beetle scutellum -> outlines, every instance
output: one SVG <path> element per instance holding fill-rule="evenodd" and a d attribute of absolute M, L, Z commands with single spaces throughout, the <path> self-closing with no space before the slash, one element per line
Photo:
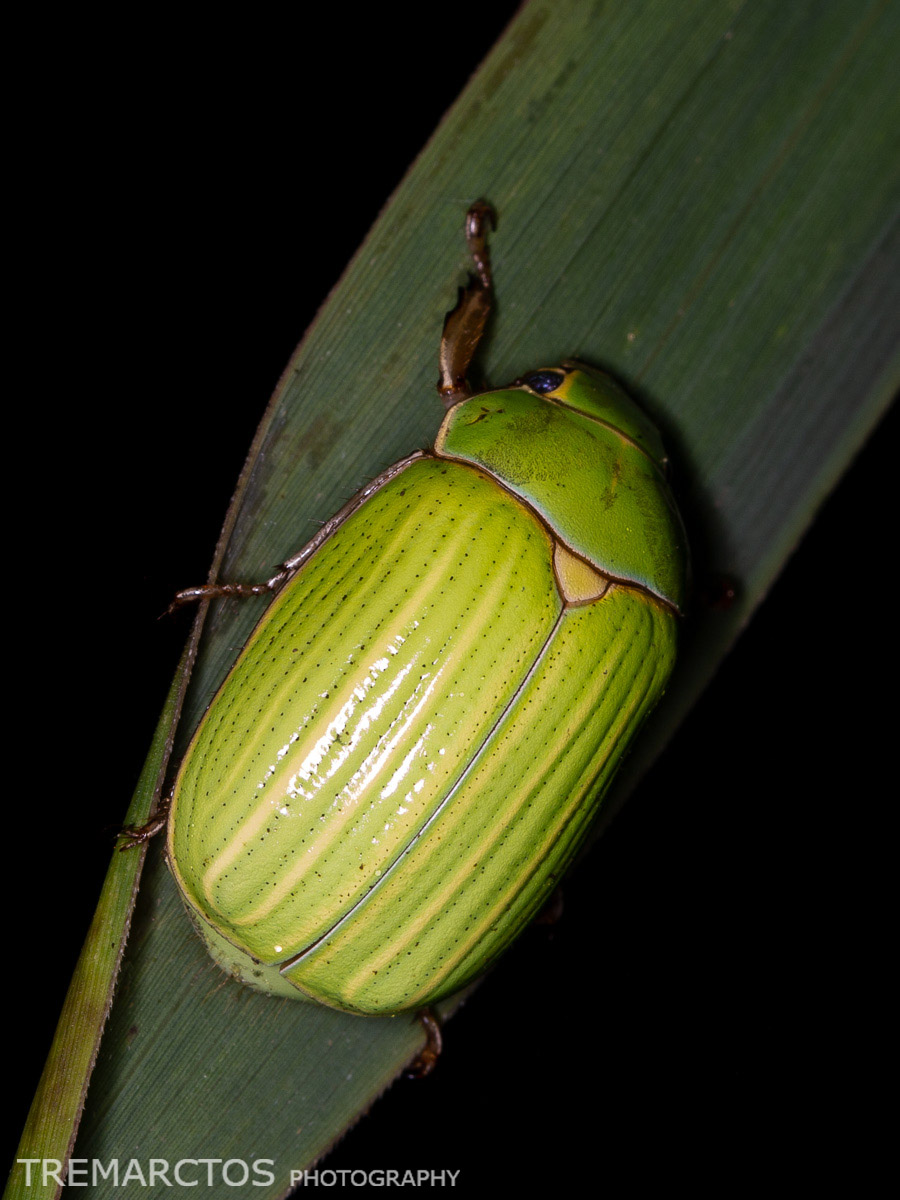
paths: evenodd
<path fill-rule="evenodd" d="M 665 454 L 656 428 L 611 378 L 575 362 L 530 372 L 508 387 L 472 395 L 466 377 L 490 310 L 492 283 L 485 235 L 491 209 L 479 202 L 467 214 L 466 233 L 476 270 L 444 324 L 438 389 L 447 410 L 433 449 L 403 458 L 362 490 L 264 585 L 210 585 L 182 592 L 178 599 L 275 593 L 272 602 L 210 705 L 180 765 L 168 811 L 131 838 L 143 838 L 167 824 L 167 855 L 180 889 L 215 957 L 225 969 L 262 991 L 311 999 L 354 1014 L 388 1014 L 423 1009 L 480 975 L 544 905 L 579 846 L 627 746 L 664 689 L 674 661 L 677 621 L 684 599 L 686 550 L 682 525 L 665 478 Z"/>

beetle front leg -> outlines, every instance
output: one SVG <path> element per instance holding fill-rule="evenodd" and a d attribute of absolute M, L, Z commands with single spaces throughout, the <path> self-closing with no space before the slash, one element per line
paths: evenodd
<path fill-rule="evenodd" d="M 437 388 L 446 409 L 473 395 L 466 376 L 484 332 L 493 302 L 493 287 L 487 239 L 488 226 L 497 226 L 494 211 L 485 201 L 477 201 L 466 214 L 466 239 L 476 272 L 470 276 L 467 287 L 460 290 L 457 305 L 445 318 L 439 354 L 440 372 Z"/>
<path fill-rule="evenodd" d="M 442 1036 L 440 1024 L 433 1009 L 427 1008 L 420 1011 L 417 1016 L 426 1031 L 426 1041 L 425 1045 L 416 1058 L 405 1071 L 408 1078 L 423 1078 L 433 1071 L 442 1050 Z"/>

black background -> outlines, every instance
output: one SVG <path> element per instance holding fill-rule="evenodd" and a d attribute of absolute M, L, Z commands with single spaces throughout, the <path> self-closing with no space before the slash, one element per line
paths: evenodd
<path fill-rule="evenodd" d="M 349 47 L 337 13 L 316 27 L 117 30 L 121 54 L 101 55 L 87 26 L 71 30 L 79 54 L 66 58 L 63 36 L 50 108 L 38 80 L 21 116 L 24 167 L 15 185 L 22 216 L 10 238 L 27 265 L 18 291 L 20 384 L 8 402 L 19 428 L 11 439 L 7 589 L 17 620 L 8 658 L 14 720 L 6 825 L 9 974 L 6 1029 L 14 1054 L 12 1152 L 108 862 L 108 855 L 187 631 L 188 620 L 157 621 L 176 589 L 203 578 L 242 459 L 269 395 L 297 340 L 416 153 L 515 9 L 497 4 L 441 29 L 357 15 Z M 897 417 L 890 417 L 845 479 L 691 717 L 566 891 L 566 916 L 551 932 L 533 930 L 448 1027 L 446 1053 L 432 1079 L 398 1085 L 328 1159 L 327 1167 L 462 1169 L 457 1188 L 570 1185 L 583 1172 L 618 1196 L 663 1181 L 726 1186 L 750 1176 L 807 1178 L 810 1167 L 845 1157 L 880 1072 L 888 813 L 896 788 L 887 779 L 894 665 L 889 660 L 893 583 L 883 574 L 894 540 L 887 516 Z M 228 390 L 247 401 L 213 445 L 204 429 L 222 384 L 207 364 L 226 362 Z M 294 261 L 306 285 L 286 290 L 285 259 Z"/>

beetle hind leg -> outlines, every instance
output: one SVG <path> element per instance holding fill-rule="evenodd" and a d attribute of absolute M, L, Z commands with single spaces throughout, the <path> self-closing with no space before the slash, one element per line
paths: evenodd
<path fill-rule="evenodd" d="M 549 898 L 533 920 L 535 926 L 552 928 L 559 923 L 563 916 L 565 906 L 564 901 L 564 893 L 562 885 L 557 885 Z"/>
<path fill-rule="evenodd" d="M 126 826 L 121 829 L 116 837 L 121 840 L 118 846 L 119 851 L 126 851 L 147 842 L 166 828 L 171 802 L 171 793 L 160 802 L 155 813 L 145 824 L 137 826 Z"/>
<path fill-rule="evenodd" d="M 442 1039 L 441 1026 L 433 1009 L 427 1008 L 417 1012 L 417 1017 L 426 1032 L 426 1041 L 425 1045 L 407 1069 L 405 1074 L 410 1078 L 423 1078 L 433 1071 L 442 1050 Z"/>

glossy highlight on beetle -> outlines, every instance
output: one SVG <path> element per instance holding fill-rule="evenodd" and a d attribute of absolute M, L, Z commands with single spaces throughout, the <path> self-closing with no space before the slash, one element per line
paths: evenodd
<path fill-rule="evenodd" d="M 273 600 L 202 720 L 179 769 L 168 819 L 168 858 L 185 899 L 219 963 L 261 990 L 312 999 L 355 1014 L 385 1014 L 422 1008 L 461 988 L 483 972 L 543 906 L 579 847 L 622 756 L 664 689 L 674 661 L 677 623 L 684 600 L 686 553 L 682 525 L 665 478 L 665 456 L 656 428 L 611 378 L 577 363 L 533 371 L 511 386 L 471 396 L 464 381 L 489 306 L 490 270 L 484 245 L 479 270 L 445 324 L 441 388 L 448 410 L 432 451 L 414 454 L 371 483 L 273 582 Z"/>

